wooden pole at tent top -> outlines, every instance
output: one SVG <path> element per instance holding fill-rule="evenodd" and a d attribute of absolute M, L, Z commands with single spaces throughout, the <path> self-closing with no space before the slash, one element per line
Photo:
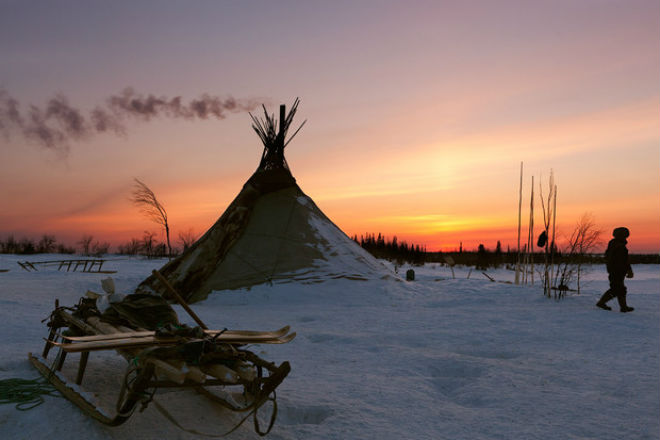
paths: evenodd
<path fill-rule="evenodd" d="M 280 116 L 279 133 L 283 133 L 284 128 L 285 126 L 286 110 L 286 106 L 284 105 L 280 105 Z"/>

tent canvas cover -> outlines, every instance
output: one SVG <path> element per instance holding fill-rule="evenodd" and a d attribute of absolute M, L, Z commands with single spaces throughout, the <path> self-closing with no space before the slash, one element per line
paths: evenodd
<path fill-rule="evenodd" d="M 278 121 L 264 109 L 265 119 L 260 120 L 251 115 L 254 122 L 253 127 L 264 143 L 264 151 L 258 169 L 247 181 L 238 195 L 212 227 L 183 254 L 167 263 L 160 271 L 188 302 L 203 300 L 212 291 L 248 287 L 256 284 L 291 281 L 318 282 L 335 278 L 347 278 L 359 280 L 388 277 L 392 275 L 390 271 L 339 229 L 298 186 L 290 171 L 283 154 L 284 148 L 297 132 L 286 141 L 286 134 L 300 101 L 296 100 L 287 116 L 284 106 L 280 107 L 279 132 L 275 128 Z M 166 293 L 164 287 L 151 275 L 138 286 L 136 293 Z"/>

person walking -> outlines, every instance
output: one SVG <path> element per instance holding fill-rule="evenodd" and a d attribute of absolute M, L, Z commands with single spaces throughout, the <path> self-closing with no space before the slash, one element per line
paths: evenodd
<path fill-rule="evenodd" d="M 633 278 L 634 275 L 628 258 L 627 239 L 630 234 L 629 230 L 625 227 L 619 227 L 613 230 L 613 238 L 609 243 L 605 253 L 608 276 L 610 287 L 601 297 L 596 306 L 605 310 L 612 310 L 607 304 L 608 301 L 616 297 L 620 307 L 620 311 L 624 313 L 633 311 L 634 308 L 628 306 L 626 301 L 627 289 L 624 283 L 625 278 Z"/>

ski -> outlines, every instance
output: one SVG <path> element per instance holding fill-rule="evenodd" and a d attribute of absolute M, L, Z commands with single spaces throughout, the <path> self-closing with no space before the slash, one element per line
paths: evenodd
<path fill-rule="evenodd" d="M 116 349 L 137 348 L 145 346 L 158 346 L 177 345 L 187 340 L 177 337 L 166 337 L 162 338 L 153 336 L 145 336 L 143 337 L 133 337 L 118 339 L 78 342 L 73 343 L 49 341 L 52 345 L 60 347 L 66 352 L 70 353 Z M 252 344 L 280 344 L 287 343 L 295 338 L 296 333 L 294 332 L 286 335 L 277 337 L 255 336 L 236 336 L 221 334 L 215 339 L 218 342 L 241 345 Z M 188 342 L 195 340 L 187 338 Z"/>
<path fill-rule="evenodd" d="M 103 334 L 84 336 L 72 336 L 60 335 L 63 339 L 74 342 L 82 342 L 99 341 L 119 339 L 138 338 L 147 337 L 157 335 L 154 331 L 145 330 L 147 331 L 124 332 Z M 266 339 L 273 338 L 277 338 L 286 335 L 290 329 L 288 325 L 279 329 L 270 331 L 236 330 L 204 330 L 205 334 L 211 337 L 214 337 L 219 334 L 222 336 L 258 337 L 262 337 Z"/>

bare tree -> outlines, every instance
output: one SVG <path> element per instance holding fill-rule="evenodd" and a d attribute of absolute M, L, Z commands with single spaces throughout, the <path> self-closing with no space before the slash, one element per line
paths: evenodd
<path fill-rule="evenodd" d="M 96 241 L 93 245 L 91 250 L 91 254 L 96 257 L 100 257 L 108 253 L 110 248 L 110 244 L 108 242 L 104 242 L 102 243 L 98 241 Z"/>
<path fill-rule="evenodd" d="M 600 238 L 603 230 L 597 228 L 593 215 L 590 213 L 584 213 L 579 220 L 569 238 L 564 253 L 565 262 L 557 270 L 557 276 L 559 279 L 559 288 L 563 286 L 564 290 L 568 288 L 568 285 L 575 277 L 577 286 L 577 293 L 580 293 L 581 286 L 580 282 L 583 274 L 586 255 L 592 252 L 601 242 Z"/>
<path fill-rule="evenodd" d="M 137 255 L 141 247 L 141 241 L 135 238 L 133 238 L 128 242 L 119 246 L 119 253 L 129 255 Z"/>
<path fill-rule="evenodd" d="M 85 256 L 89 256 L 90 254 L 91 249 L 91 244 L 93 239 L 93 235 L 83 235 L 83 236 L 79 242 L 77 243 L 81 245 L 82 250 L 82 254 Z"/>
<path fill-rule="evenodd" d="M 134 182 L 134 188 L 132 194 L 131 201 L 136 205 L 140 207 L 143 214 L 144 214 L 153 221 L 163 226 L 165 231 L 168 253 L 170 256 L 172 252 L 170 241 L 170 234 L 167 213 L 163 205 L 158 200 L 152 190 L 144 183 L 135 177 Z"/>
<path fill-rule="evenodd" d="M 197 234 L 195 234 L 192 228 L 185 232 L 179 232 L 178 236 L 178 240 L 181 244 L 184 252 L 197 240 Z"/>
<path fill-rule="evenodd" d="M 55 236 L 46 234 L 44 234 L 40 240 L 37 246 L 37 251 L 40 253 L 51 253 L 55 251 L 55 245 L 56 241 Z"/>
<path fill-rule="evenodd" d="M 155 253 L 155 247 L 157 246 L 157 242 L 155 239 L 155 233 L 148 231 L 144 231 L 144 235 L 143 237 L 141 246 L 144 253 L 147 257 L 153 257 Z"/>

